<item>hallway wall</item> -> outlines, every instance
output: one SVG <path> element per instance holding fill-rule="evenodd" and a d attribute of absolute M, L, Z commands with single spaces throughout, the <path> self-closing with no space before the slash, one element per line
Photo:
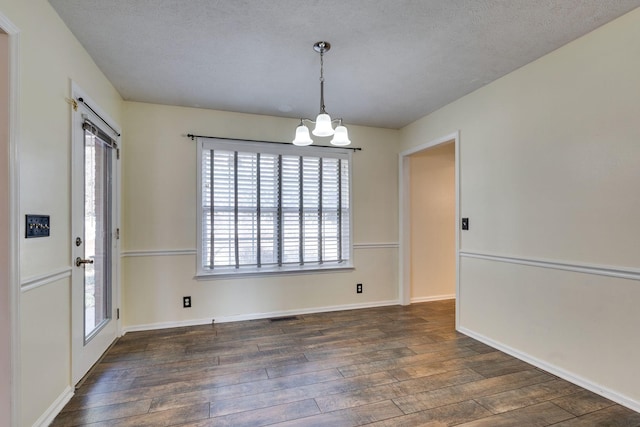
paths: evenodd
<path fill-rule="evenodd" d="M 455 297 L 455 266 L 456 251 L 455 242 L 455 168 L 455 144 L 450 142 L 410 155 L 410 165 L 411 243 L 411 302 L 418 302 Z"/>

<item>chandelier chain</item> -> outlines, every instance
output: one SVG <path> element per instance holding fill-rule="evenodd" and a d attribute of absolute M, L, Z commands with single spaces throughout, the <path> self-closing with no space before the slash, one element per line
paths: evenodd
<path fill-rule="evenodd" d="M 324 48 L 322 45 L 320 52 L 320 87 L 321 91 L 320 96 L 320 113 L 326 113 L 325 109 L 324 96 L 324 84 L 323 63 Z"/>

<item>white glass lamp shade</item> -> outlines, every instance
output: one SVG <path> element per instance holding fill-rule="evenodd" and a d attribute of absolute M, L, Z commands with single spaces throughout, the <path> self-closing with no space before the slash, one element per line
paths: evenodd
<path fill-rule="evenodd" d="M 315 136 L 322 137 L 330 136 L 334 134 L 334 131 L 331 124 L 331 119 L 329 115 L 324 113 L 322 113 L 317 116 L 316 121 L 316 126 L 312 132 Z"/>
<path fill-rule="evenodd" d="M 309 130 L 305 125 L 301 124 L 296 128 L 295 139 L 293 140 L 293 144 L 299 146 L 305 146 L 309 145 L 313 143 L 313 141 L 310 137 Z"/>
<path fill-rule="evenodd" d="M 351 144 L 351 141 L 349 140 L 347 128 L 344 126 L 338 125 L 335 130 L 334 136 L 330 142 L 334 145 L 339 146 L 345 146 Z"/>

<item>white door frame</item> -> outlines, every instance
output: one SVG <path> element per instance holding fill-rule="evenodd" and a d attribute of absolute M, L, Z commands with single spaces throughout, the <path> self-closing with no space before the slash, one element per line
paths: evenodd
<path fill-rule="evenodd" d="M 72 209 L 71 243 L 72 279 L 72 304 L 71 308 L 72 316 L 71 332 L 72 342 L 72 358 L 71 369 L 73 386 L 87 373 L 83 367 L 86 361 L 82 359 L 84 344 L 84 309 L 79 309 L 80 298 L 84 302 L 84 295 L 77 288 L 79 269 L 73 264 L 76 257 L 76 249 L 75 241 L 76 237 L 83 235 L 78 228 L 76 215 L 79 210 L 84 211 L 84 199 L 79 200 L 80 189 L 84 195 L 84 185 L 79 189 L 80 179 L 76 176 L 77 162 L 84 158 L 84 146 L 83 113 L 87 115 L 89 119 L 104 128 L 104 120 L 119 135 L 121 131 L 117 123 L 90 98 L 76 83 L 71 81 L 71 97 L 77 101 L 80 97 L 92 109 L 93 113 L 78 102 L 77 111 L 73 111 L 71 120 L 72 147 L 71 151 L 72 185 L 71 191 Z M 111 320 L 114 331 L 114 339 L 121 335 L 121 322 L 117 314 L 121 306 L 120 277 L 120 239 L 113 235 L 112 258 L 112 315 Z M 114 214 L 112 226 L 113 230 L 120 229 L 121 220 L 120 216 L 121 196 L 121 168 L 119 160 L 114 160 L 112 207 Z M 118 136 L 117 141 L 119 150 L 121 147 L 121 141 Z M 103 339 L 96 336 L 94 339 Z"/>
<path fill-rule="evenodd" d="M 20 86 L 19 61 L 20 30 L 4 15 L 0 12 L 0 29 L 9 36 L 9 49 L 8 62 L 9 70 L 8 128 L 8 165 L 0 165 L 7 168 L 8 172 L 9 225 L 8 230 L 8 270 L 3 278 L 7 280 L 9 288 L 9 307 L 0 307 L 3 310 L 7 309 L 9 313 L 10 347 L 10 389 L 11 401 L 8 415 L 10 426 L 20 426 L 20 290 L 20 262 L 19 257 L 20 227 L 19 216 L 20 212 L 19 201 L 19 90 Z M 0 422 L 5 422 L 4 417 Z"/>
<path fill-rule="evenodd" d="M 459 278 L 460 222 L 460 178 L 459 130 L 430 142 L 414 147 L 399 154 L 399 282 L 399 300 L 402 305 L 410 305 L 411 281 L 411 245 L 410 184 L 410 156 L 427 149 L 449 142 L 454 141 L 455 147 L 455 255 L 456 263 L 455 267 L 456 281 L 456 329 L 459 322 Z"/>

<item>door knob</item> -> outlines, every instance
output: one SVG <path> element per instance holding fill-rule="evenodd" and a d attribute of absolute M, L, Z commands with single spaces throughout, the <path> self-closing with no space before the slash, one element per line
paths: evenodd
<path fill-rule="evenodd" d="M 82 259 L 81 257 L 77 257 L 75 261 L 76 268 L 77 267 L 79 267 L 83 265 L 84 264 L 93 264 L 95 260 L 91 259 Z"/>

